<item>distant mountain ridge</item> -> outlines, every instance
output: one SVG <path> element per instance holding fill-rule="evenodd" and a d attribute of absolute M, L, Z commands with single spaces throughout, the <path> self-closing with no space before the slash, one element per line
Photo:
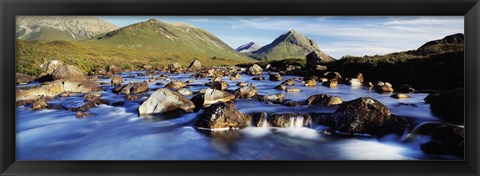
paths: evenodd
<path fill-rule="evenodd" d="M 87 39 L 118 29 L 118 27 L 99 18 L 94 16 L 19 16 L 16 20 L 17 27 L 16 28 L 16 35 L 17 39 L 28 40 L 57 40 L 78 41 Z"/>
<path fill-rule="evenodd" d="M 277 60 L 291 58 L 305 58 L 305 56 L 313 51 L 317 51 L 319 53 L 326 56 L 327 60 L 332 60 L 333 58 L 329 56 L 319 49 L 319 48 L 315 41 L 294 30 L 291 30 L 281 35 L 277 38 L 271 43 L 262 47 L 259 49 L 251 53 L 249 56 L 258 60 L 262 60 L 266 59 L 273 60 Z"/>
<path fill-rule="evenodd" d="M 253 42 L 249 42 L 249 43 L 242 45 L 236 48 L 236 52 L 237 51 L 241 53 L 249 53 L 257 50 L 261 48 L 261 46 Z"/>

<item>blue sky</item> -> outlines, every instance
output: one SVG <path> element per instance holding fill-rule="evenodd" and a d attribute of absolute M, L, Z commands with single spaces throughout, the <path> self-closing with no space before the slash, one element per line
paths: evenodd
<path fill-rule="evenodd" d="M 222 40 L 233 48 L 249 42 L 254 42 L 263 46 L 272 42 L 275 38 L 289 30 L 293 29 L 316 41 L 320 49 L 335 58 L 339 58 L 345 55 L 352 55 L 361 56 L 365 55 L 386 54 L 394 52 L 415 49 L 428 41 L 442 38 L 447 35 L 464 32 L 464 20 L 463 16 L 101 16 L 101 18 L 120 27 L 154 18 L 161 21 L 170 22 L 184 22 L 206 30 L 210 32 Z"/>

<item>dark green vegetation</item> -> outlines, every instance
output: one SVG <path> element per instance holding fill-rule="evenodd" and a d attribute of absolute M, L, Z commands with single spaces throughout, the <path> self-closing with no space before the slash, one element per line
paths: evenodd
<path fill-rule="evenodd" d="M 188 66 L 190 62 L 196 59 L 200 60 L 203 65 L 208 67 L 216 65 L 231 65 L 254 61 L 243 55 L 238 53 L 213 35 L 206 31 L 186 24 L 182 24 L 166 23 L 155 20 L 148 20 L 148 21 L 130 25 L 108 33 L 100 38 L 75 42 L 63 41 L 29 41 L 17 40 L 16 55 L 17 63 L 16 68 L 18 73 L 24 73 L 32 75 L 38 75 L 41 71 L 40 65 L 46 61 L 56 59 L 68 64 L 76 65 L 84 71 L 89 72 L 98 67 L 107 67 L 111 64 L 116 64 L 125 69 L 136 69 L 140 68 L 144 65 L 163 66 L 173 62 L 177 62 L 184 66 Z"/>
<path fill-rule="evenodd" d="M 453 34 L 442 39 L 428 42 L 416 50 L 395 53 L 384 55 L 366 56 L 362 57 L 352 56 L 345 56 L 338 60 L 325 63 L 329 71 L 335 71 L 341 73 L 342 77 L 346 78 L 353 77 L 358 73 L 362 73 L 365 77 L 365 81 L 386 81 L 391 83 L 395 86 L 399 86 L 403 84 L 407 84 L 417 89 L 424 89 L 446 90 L 464 86 L 464 46 L 463 42 L 464 38 L 464 34 Z M 269 64 L 273 67 L 283 70 L 288 65 L 300 66 L 305 68 L 305 59 L 288 59 L 279 61 L 263 61 L 256 63 L 262 66 Z M 300 69 L 289 73 L 307 76 L 312 74 L 322 78 L 324 71 L 315 71 Z"/>
<path fill-rule="evenodd" d="M 325 56 L 325 58 L 332 58 L 321 52 L 316 43 L 311 39 L 306 38 L 305 36 L 295 30 L 291 30 L 284 34 L 283 34 L 277 38 L 271 43 L 265 46 L 264 46 L 257 50 L 250 53 L 249 56 L 258 60 L 281 60 L 287 58 L 299 58 L 304 59 L 307 54 L 313 51 L 317 51 Z"/>
<path fill-rule="evenodd" d="M 347 77 L 353 77 L 358 73 L 362 73 L 367 81 L 389 81 L 395 85 L 408 84 L 417 89 L 450 89 L 458 87 L 464 87 L 464 34 L 455 34 L 445 37 L 444 39 L 428 42 L 417 50 L 389 54 L 381 56 L 375 56 L 359 57 L 347 56 L 337 61 L 326 64 L 329 70 L 336 71 Z"/>

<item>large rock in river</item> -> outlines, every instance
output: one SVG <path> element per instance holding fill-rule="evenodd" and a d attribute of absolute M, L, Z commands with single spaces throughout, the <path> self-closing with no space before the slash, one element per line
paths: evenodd
<path fill-rule="evenodd" d="M 235 97 L 234 95 L 227 92 L 215 89 L 210 89 L 210 88 L 206 90 L 204 97 L 204 106 L 206 106 L 220 102 L 228 102 L 235 99 Z"/>
<path fill-rule="evenodd" d="M 47 62 L 40 65 L 40 67 L 44 69 L 46 74 L 50 74 L 54 72 L 53 71 L 62 66 L 63 66 L 63 63 L 61 61 L 57 60 L 51 60 Z"/>
<path fill-rule="evenodd" d="M 249 84 L 251 85 L 241 87 L 235 90 L 233 93 L 234 94 L 236 98 L 243 99 L 248 99 L 253 97 L 257 95 L 258 91 L 256 85 L 252 84 Z"/>
<path fill-rule="evenodd" d="M 111 81 L 112 85 L 117 86 L 117 85 L 121 85 L 124 81 L 124 80 L 121 76 L 117 75 L 113 75 L 111 79 Z"/>
<path fill-rule="evenodd" d="M 269 126 L 274 127 L 292 128 L 297 127 L 308 127 L 312 125 L 312 119 L 311 117 L 307 115 L 303 115 L 288 113 L 284 114 L 273 114 L 268 117 L 268 120 Z"/>
<path fill-rule="evenodd" d="M 170 72 L 174 72 L 180 69 L 182 69 L 182 67 L 179 63 L 175 62 L 173 63 L 168 64 L 168 69 Z"/>
<path fill-rule="evenodd" d="M 82 81 L 60 80 L 51 82 L 45 83 L 41 85 L 26 89 L 20 89 L 16 91 L 16 101 L 27 100 L 37 99 L 43 97 L 54 97 L 59 95 L 63 93 L 85 93 L 99 91 L 103 90 L 99 85 L 93 82 L 87 81 Z"/>
<path fill-rule="evenodd" d="M 238 111 L 233 103 L 217 103 L 219 104 L 214 104 L 207 108 L 206 108 L 204 112 L 198 116 L 194 123 L 195 126 L 197 127 L 209 129 L 229 128 L 242 128 L 248 126 L 250 119 L 239 111 Z"/>
<path fill-rule="evenodd" d="M 122 72 L 122 70 L 120 66 L 116 65 L 110 65 L 108 69 L 108 72 L 115 74 L 118 74 Z"/>
<path fill-rule="evenodd" d="M 68 80 L 75 80 L 80 81 L 87 80 L 87 79 L 82 71 L 82 70 L 77 67 L 70 65 L 63 65 L 53 71 L 51 75 L 53 80 L 59 80 L 63 79 Z"/>
<path fill-rule="evenodd" d="M 187 85 L 185 82 L 178 80 L 180 81 L 172 81 L 163 87 L 166 88 L 167 88 L 175 90 L 188 86 Z"/>
<path fill-rule="evenodd" d="M 281 81 L 281 75 L 277 73 L 275 74 L 270 74 L 269 76 L 269 80 L 274 81 Z"/>
<path fill-rule="evenodd" d="M 448 122 L 456 124 L 464 124 L 464 88 L 457 88 L 452 90 L 438 93 L 434 93 L 429 95 L 425 98 L 425 103 L 430 104 L 430 108 L 434 114 L 436 114 L 440 118 Z"/>
<path fill-rule="evenodd" d="M 146 114 L 152 114 L 168 112 L 172 111 L 176 111 L 193 112 L 195 105 L 191 101 L 175 91 L 172 91 L 166 88 L 160 88 L 151 95 L 146 101 L 142 103 L 138 109 L 139 115 Z"/>
<path fill-rule="evenodd" d="M 323 105 L 328 106 L 334 106 L 339 105 L 343 103 L 343 99 L 342 101 L 341 97 L 335 96 L 330 96 L 326 94 L 318 94 L 310 96 L 307 100 L 307 104 Z"/>
<path fill-rule="evenodd" d="M 199 71 L 203 69 L 203 66 L 202 66 L 200 61 L 198 60 L 194 60 L 187 69 L 189 71 Z"/>
<path fill-rule="evenodd" d="M 248 68 L 246 73 L 252 75 L 259 75 L 263 74 L 263 70 L 262 69 L 259 65 L 255 64 L 252 65 L 252 66 Z"/>
<path fill-rule="evenodd" d="M 419 136 L 427 136 L 431 139 L 421 144 L 421 149 L 426 152 L 431 154 L 452 155 L 456 155 L 462 157 L 464 156 L 464 149 L 465 139 L 464 128 L 454 125 L 446 123 L 431 122 L 427 122 L 419 125 L 413 130 L 409 133 L 408 137 L 404 142 L 408 143 L 416 140 L 413 140 Z"/>
<path fill-rule="evenodd" d="M 132 83 L 125 85 L 121 85 L 114 88 L 113 91 L 115 93 L 126 95 L 135 94 L 146 92 L 148 92 L 149 89 L 148 84 L 147 82 L 134 82 L 136 83 Z"/>
<path fill-rule="evenodd" d="M 380 102 L 372 98 L 368 97 L 362 97 L 357 99 L 346 102 L 339 106 L 332 116 L 333 124 L 333 128 L 341 132 L 346 133 L 359 133 L 377 135 L 382 135 L 390 133 L 402 133 L 408 123 L 403 119 L 395 116 L 391 114 L 390 110 L 386 107 Z"/>
<path fill-rule="evenodd" d="M 16 78 L 16 84 L 25 84 L 33 82 L 35 78 L 36 77 L 25 74 L 20 73 L 16 73 L 15 80 Z"/>

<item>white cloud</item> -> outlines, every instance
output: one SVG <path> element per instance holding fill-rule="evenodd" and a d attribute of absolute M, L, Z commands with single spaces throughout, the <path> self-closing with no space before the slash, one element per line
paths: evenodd
<path fill-rule="evenodd" d="M 197 18 L 190 20 L 194 22 L 204 23 L 211 22 L 211 20 L 206 18 Z"/>

